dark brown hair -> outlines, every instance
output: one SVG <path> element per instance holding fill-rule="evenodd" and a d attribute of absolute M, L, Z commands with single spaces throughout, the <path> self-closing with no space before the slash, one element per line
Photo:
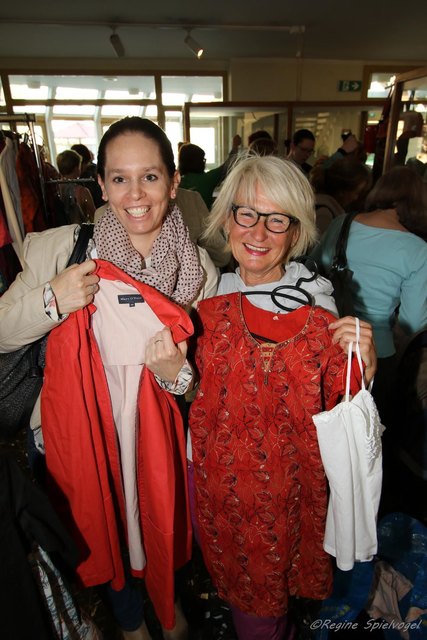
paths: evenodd
<path fill-rule="evenodd" d="M 276 143 L 270 138 L 256 138 L 249 146 L 249 152 L 256 154 L 260 156 L 273 155 L 277 155 L 277 150 Z"/>
<path fill-rule="evenodd" d="M 368 196 L 366 202 L 366 207 L 369 212 L 379 209 L 396 209 L 400 223 L 409 231 L 425 238 L 427 233 L 427 186 L 419 175 L 412 169 L 408 167 L 394 167 L 383 175 L 377 182 Z"/>
<path fill-rule="evenodd" d="M 129 133 L 140 133 L 147 138 L 152 140 L 157 143 L 161 157 L 166 167 L 168 175 L 172 178 L 175 172 L 175 165 L 173 152 L 171 144 L 164 131 L 152 121 L 148 119 L 136 116 L 132 117 L 126 117 L 113 123 L 107 130 L 102 138 L 98 149 L 97 166 L 98 173 L 103 181 L 105 177 L 105 173 L 106 151 L 108 144 L 118 136 Z"/>
<path fill-rule="evenodd" d="M 73 172 L 77 168 L 81 167 L 82 159 L 81 155 L 74 150 L 68 149 L 59 154 L 56 159 L 57 164 L 59 172 L 63 176 L 67 176 Z"/>
<path fill-rule="evenodd" d="M 184 175 L 188 173 L 204 173 L 205 167 L 205 151 L 197 145 L 191 143 L 187 143 L 180 146 L 178 157 L 178 165 L 181 175 Z"/>
<path fill-rule="evenodd" d="M 353 159 L 345 158 L 336 161 L 330 166 L 326 168 L 322 165 L 315 166 L 310 174 L 310 181 L 316 193 L 325 194 L 332 196 L 340 203 L 340 195 L 350 193 L 362 185 L 366 185 L 365 195 L 372 184 L 372 178 L 370 169 L 365 165 Z"/>

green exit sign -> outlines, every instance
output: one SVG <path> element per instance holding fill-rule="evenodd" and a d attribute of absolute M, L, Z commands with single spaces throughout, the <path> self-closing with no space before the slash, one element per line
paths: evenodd
<path fill-rule="evenodd" d="M 341 92 L 356 92 L 361 91 L 362 83 L 362 81 L 348 80 L 343 80 L 338 82 L 338 90 Z"/>

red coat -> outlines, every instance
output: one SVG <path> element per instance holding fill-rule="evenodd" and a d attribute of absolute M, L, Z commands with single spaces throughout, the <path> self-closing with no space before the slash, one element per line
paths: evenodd
<path fill-rule="evenodd" d="M 82 560 L 77 573 L 85 587 L 111 581 L 113 588 L 120 589 L 124 584 L 121 548 L 124 538 L 125 523 L 120 464 L 109 393 L 101 359 L 91 326 L 91 315 L 97 309 L 93 304 L 70 315 L 66 321 L 52 331 L 48 341 L 41 410 L 48 471 L 55 505 L 74 535 L 81 551 Z M 174 397 L 159 387 L 152 373 L 144 366 L 139 391 L 139 428 L 137 439 L 139 508 L 147 563 L 144 576 L 149 594 L 162 625 L 170 629 L 174 624 L 174 569 L 185 563 L 191 555 L 191 529 L 187 499 L 185 441 L 182 419 Z M 96 274 L 102 279 L 120 280 L 135 287 L 163 323 L 171 329 L 175 343 L 184 340 L 192 334 L 193 326 L 186 312 L 153 288 L 135 280 L 109 262 L 97 260 Z"/>

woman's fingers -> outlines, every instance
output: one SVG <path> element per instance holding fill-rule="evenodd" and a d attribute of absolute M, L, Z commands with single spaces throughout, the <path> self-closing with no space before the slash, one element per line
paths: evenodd
<path fill-rule="evenodd" d="M 185 361 L 187 350 L 187 345 L 185 341 L 175 344 L 170 329 L 166 327 L 154 335 L 149 341 L 147 345 L 145 357 L 145 364 L 151 371 L 164 380 L 174 382 Z"/>
<path fill-rule="evenodd" d="M 94 260 L 89 260 L 80 264 L 72 265 L 59 274 L 49 282 L 55 295 L 58 312 L 60 315 L 67 314 L 82 308 L 93 301 L 93 297 L 99 289 L 99 276 L 93 273 L 96 267 Z"/>
<path fill-rule="evenodd" d="M 365 364 L 365 378 L 368 384 L 376 372 L 377 364 L 377 356 L 374 341 L 372 327 L 368 322 L 359 319 L 359 343 L 362 359 Z M 347 351 L 349 343 L 353 343 L 353 351 L 355 350 L 357 338 L 356 319 L 350 315 L 335 321 L 328 326 L 334 333 L 332 339 L 333 344 L 339 344 L 344 351 Z"/>

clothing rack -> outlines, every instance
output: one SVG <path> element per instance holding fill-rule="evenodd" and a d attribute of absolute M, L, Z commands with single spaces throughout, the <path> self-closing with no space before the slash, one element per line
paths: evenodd
<path fill-rule="evenodd" d="M 29 128 L 31 140 L 32 140 L 33 152 L 35 157 L 40 185 L 41 194 L 42 198 L 43 214 L 47 223 L 49 218 L 47 209 L 47 205 L 42 164 L 39 149 L 36 140 L 34 126 L 36 119 L 35 114 L 24 114 L 20 115 L 16 114 L 0 114 L 0 123 L 6 123 L 11 124 L 15 123 L 26 124 Z"/>
<path fill-rule="evenodd" d="M 71 183 L 76 184 L 80 184 L 95 183 L 95 182 L 94 178 L 73 178 L 69 179 L 65 178 L 62 178 L 58 179 L 50 179 L 46 181 L 46 184 L 66 184 Z"/>

